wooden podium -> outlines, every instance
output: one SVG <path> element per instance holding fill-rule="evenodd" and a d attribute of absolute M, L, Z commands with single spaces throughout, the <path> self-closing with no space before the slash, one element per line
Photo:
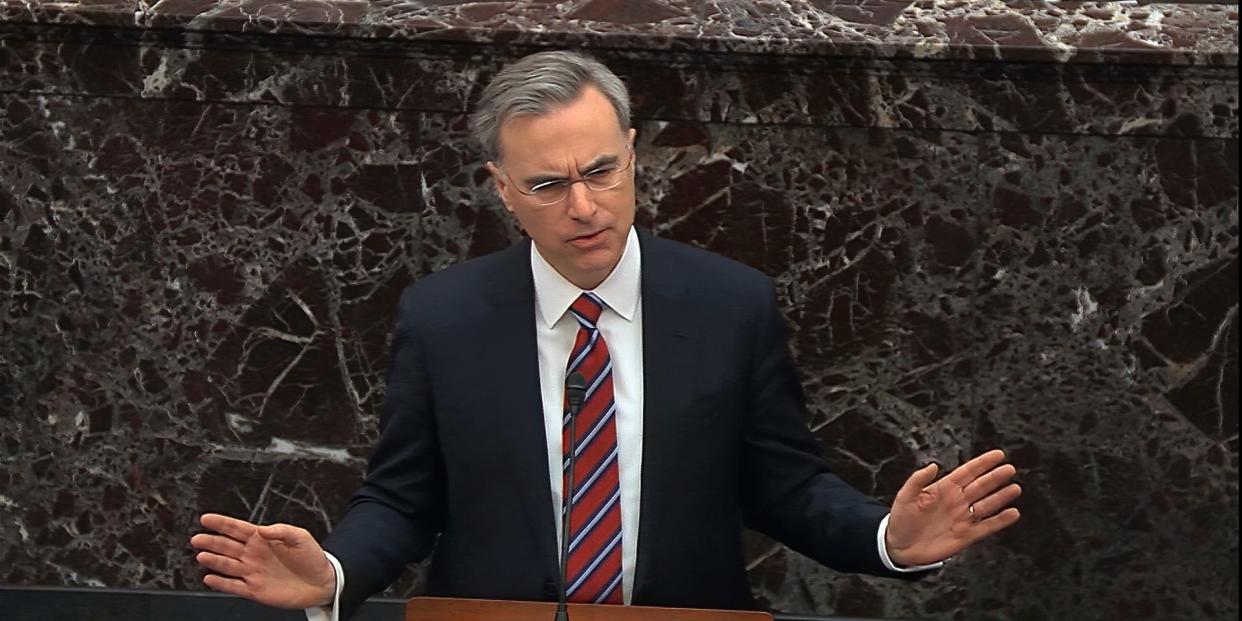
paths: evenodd
<path fill-rule="evenodd" d="M 557 606 L 555 602 L 537 602 L 416 597 L 406 603 L 405 621 L 553 621 Z M 773 621 L 773 616 L 765 612 L 736 611 L 581 604 L 569 604 L 570 621 Z"/>

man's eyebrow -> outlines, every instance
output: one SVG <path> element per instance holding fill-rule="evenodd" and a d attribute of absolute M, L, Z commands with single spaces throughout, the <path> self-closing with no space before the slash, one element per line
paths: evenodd
<path fill-rule="evenodd" d="M 523 179 L 523 183 L 529 188 L 542 183 L 549 182 L 562 181 L 567 179 L 563 175 L 547 174 L 537 174 L 537 175 L 529 177 Z"/>
<path fill-rule="evenodd" d="M 598 156 L 578 172 L 582 174 L 590 171 L 605 165 L 615 164 L 620 160 L 619 156 L 612 154 Z"/>
<path fill-rule="evenodd" d="M 620 156 L 613 154 L 607 154 L 598 156 L 578 171 L 580 175 L 584 174 L 605 165 L 613 165 L 620 161 Z M 540 173 L 523 179 L 523 183 L 529 187 L 537 185 L 541 183 L 567 180 L 568 178 L 563 175 L 551 173 Z"/>

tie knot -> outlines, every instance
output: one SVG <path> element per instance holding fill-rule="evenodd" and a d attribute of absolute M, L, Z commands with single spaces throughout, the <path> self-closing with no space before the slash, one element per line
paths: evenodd
<path fill-rule="evenodd" d="M 588 292 L 583 292 L 570 307 L 570 311 L 578 322 L 585 328 L 589 330 L 595 330 L 600 316 L 605 305 L 599 297 L 592 293 Z"/>

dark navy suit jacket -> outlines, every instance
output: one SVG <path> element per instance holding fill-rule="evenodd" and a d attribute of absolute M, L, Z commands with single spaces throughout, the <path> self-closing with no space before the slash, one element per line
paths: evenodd
<path fill-rule="evenodd" d="M 644 403 L 641 517 L 633 593 L 634 605 L 746 609 L 755 607 L 745 574 L 741 530 L 754 528 L 837 570 L 889 575 L 878 555 L 876 534 L 887 509 L 839 480 L 821 459 L 822 447 L 806 427 L 802 392 L 787 347 L 787 335 L 770 279 L 757 271 L 714 254 L 641 233 Z M 323 546 L 340 561 L 346 574 L 341 613 L 350 615 L 366 597 L 387 587 L 409 564 L 433 554 L 426 590 L 435 596 L 555 601 L 559 574 L 538 368 L 534 295 L 528 241 L 422 278 L 404 292 L 392 342 L 380 435 L 363 485 Z"/>

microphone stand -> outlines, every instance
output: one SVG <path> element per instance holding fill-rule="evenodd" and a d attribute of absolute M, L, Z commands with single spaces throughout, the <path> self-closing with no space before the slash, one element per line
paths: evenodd
<path fill-rule="evenodd" d="M 558 604 L 554 621 L 570 621 L 567 606 L 567 566 L 571 536 L 570 529 L 570 510 L 575 492 L 574 479 L 574 469 L 576 461 L 576 420 L 585 398 L 586 387 L 584 375 L 576 372 L 567 377 L 566 388 L 569 418 L 569 431 L 568 476 L 566 477 L 565 492 L 562 509 L 562 515 L 560 567 L 561 571 Z"/>

